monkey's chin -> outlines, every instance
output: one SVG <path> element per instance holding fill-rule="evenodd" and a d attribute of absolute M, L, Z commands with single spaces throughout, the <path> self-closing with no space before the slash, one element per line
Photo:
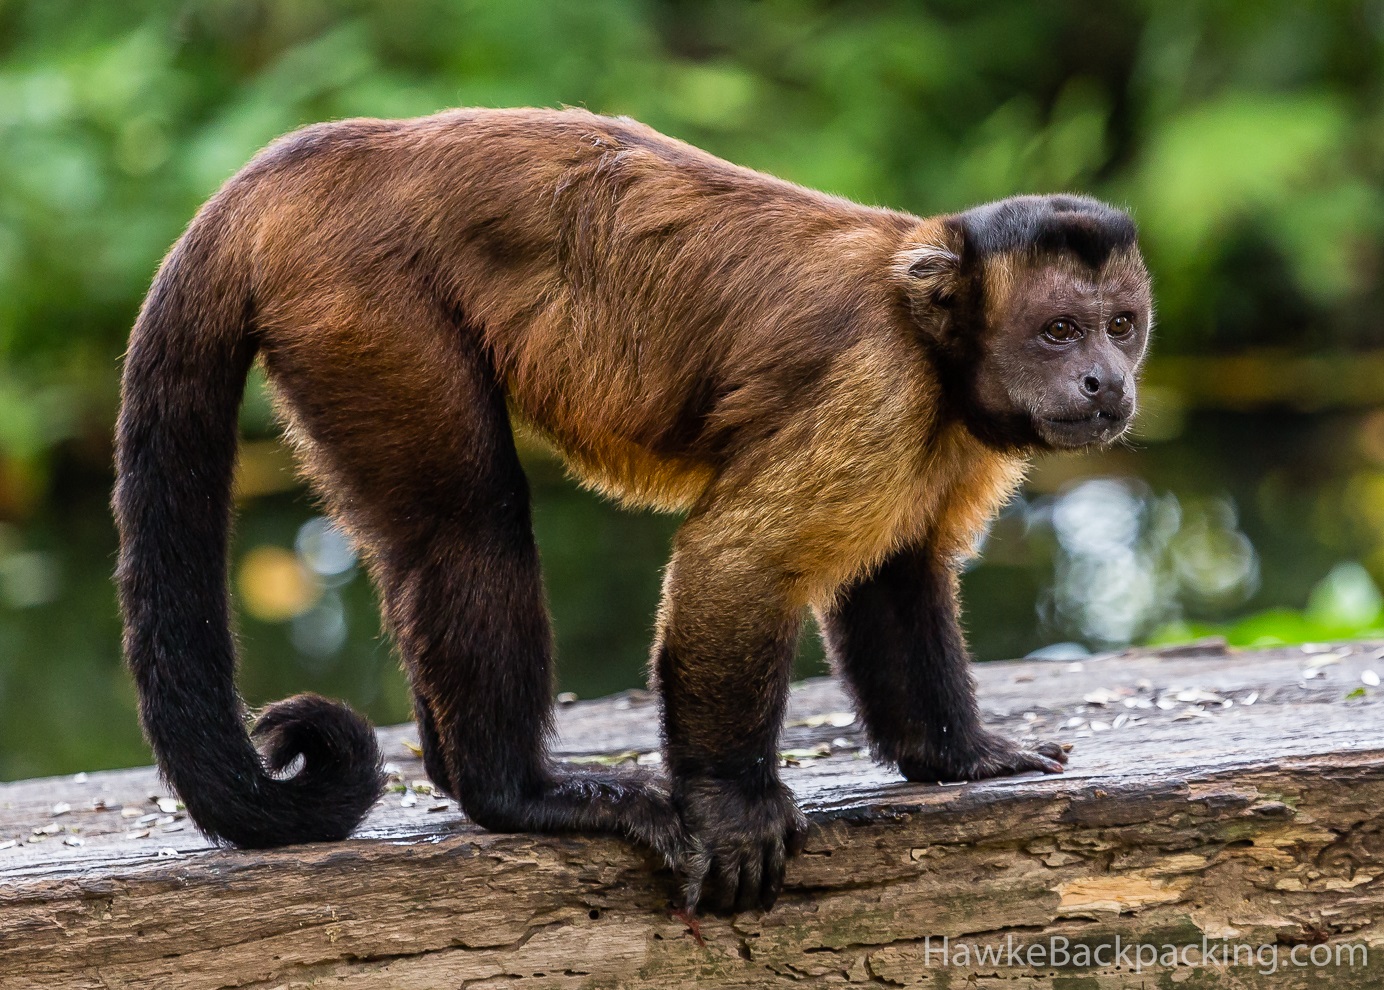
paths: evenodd
<path fill-rule="evenodd" d="M 1116 417 L 1105 414 L 1095 414 L 1081 418 L 1041 417 L 1035 416 L 1033 422 L 1035 432 L 1047 447 L 1057 450 L 1079 450 L 1109 444 L 1122 435 L 1129 425 L 1129 417 Z"/>

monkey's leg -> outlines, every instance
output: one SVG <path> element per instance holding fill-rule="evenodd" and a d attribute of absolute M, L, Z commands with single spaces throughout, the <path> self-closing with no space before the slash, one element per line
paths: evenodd
<path fill-rule="evenodd" d="M 386 608 L 418 694 L 420 732 L 430 773 L 446 772 L 443 783 L 475 822 L 497 831 L 597 831 L 623 834 L 674 858 L 679 830 L 668 798 L 637 772 L 564 767 L 549 760 L 543 747 L 550 723 L 550 632 L 542 598 L 536 550 L 528 526 L 527 490 L 511 486 L 478 491 L 487 508 L 459 519 L 442 512 L 429 521 L 434 537 L 424 546 L 391 554 L 393 565 L 380 570 Z M 458 502 L 473 502 L 459 493 Z"/>
<path fill-rule="evenodd" d="M 910 547 L 893 554 L 875 571 L 844 590 L 830 609 L 817 613 L 829 654 L 850 685 L 878 758 L 896 764 L 908 780 L 936 782 L 980 779 L 1029 771 L 1060 772 L 1067 756 L 1060 745 L 1045 742 L 1030 750 L 983 728 L 959 618 L 956 576 L 951 568 L 926 547 Z"/>
<path fill-rule="evenodd" d="M 688 908 L 706 905 L 713 910 L 770 908 L 781 889 L 787 855 L 800 849 L 807 823 L 778 775 L 777 745 L 799 624 L 799 611 L 789 605 L 774 576 L 761 572 L 735 548 L 716 544 L 717 534 L 729 529 L 711 517 L 692 517 L 680 531 L 667 575 L 654 658 L 662 693 L 665 748 L 676 805 L 691 838 L 691 852 L 683 863 Z"/>
<path fill-rule="evenodd" d="M 453 325 L 431 326 L 422 312 L 397 326 L 346 327 L 330 340 L 276 340 L 266 357 L 269 374 L 286 402 L 311 471 L 334 511 L 364 547 L 373 578 L 380 588 L 385 619 L 397 641 L 415 693 L 426 768 L 437 784 L 454 795 L 474 822 L 501 831 L 581 830 L 623 834 L 676 860 L 681 827 L 669 797 L 653 778 L 636 771 L 570 768 L 550 761 L 544 745 L 551 728 L 551 634 L 531 523 L 529 490 L 516 453 L 501 388 L 481 349 Z"/>

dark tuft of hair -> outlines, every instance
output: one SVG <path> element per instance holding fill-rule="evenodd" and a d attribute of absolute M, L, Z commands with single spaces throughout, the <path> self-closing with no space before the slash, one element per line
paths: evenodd
<path fill-rule="evenodd" d="M 1137 233 L 1134 222 L 1126 213 L 1092 198 L 1074 195 L 1017 196 L 979 206 L 963 212 L 959 218 L 964 240 L 964 250 L 967 257 L 981 258 L 1001 252 L 1030 251 L 1040 254 L 1070 253 L 1092 268 L 1100 268 L 1111 255 L 1134 245 Z"/>

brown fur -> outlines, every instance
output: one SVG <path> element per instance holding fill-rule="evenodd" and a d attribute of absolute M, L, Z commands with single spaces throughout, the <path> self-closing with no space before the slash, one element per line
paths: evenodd
<path fill-rule="evenodd" d="M 900 308 L 892 258 L 922 237 L 923 222 L 892 211 L 865 208 L 734 166 L 636 124 L 573 111 L 460 111 L 398 124 L 348 122 L 311 128 L 272 146 L 246 170 L 247 210 L 257 214 L 253 253 L 270 306 L 258 316 L 264 358 L 323 490 L 340 491 L 339 479 L 311 453 L 314 430 L 301 423 L 299 392 L 365 431 L 379 477 L 366 501 L 386 505 L 398 475 L 459 421 L 448 412 L 447 352 L 459 313 L 502 377 L 514 414 L 553 444 L 583 482 L 630 505 L 684 510 L 708 498 L 736 530 L 727 540 L 762 553 L 773 546 L 781 571 L 801 575 L 796 605 L 821 600 L 900 542 L 921 537 L 941 519 L 970 529 L 940 537 L 965 546 L 1018 480 L 1019 460 L 957 437 L 935 445 L 938 388 Z M 359 381 L 389 382 L 387 404 L 407 396 L 400 411 L 361 409 Z M 977 476 L 996 480 L 983 488 L 958 483 Z M 404 463 L 384 463 L 397 450 Z"/>
<path fill-rule="evenodd" d="M 985 328 L 956 343 L 965 232 L 952 218 L 925 219 L 851 203 L 730 164 L 638 124 L 573 110 L 454 111 L 412 121 L 349 121 L 311 127 L 276 142 L 224 187 L 192 227 L 217 230 L 215 271 L 239 273 L 234 291 L 312 481 L 367 555 L 416 692 L 430 773 L 481 821 L 494 827 L 616 828 L 667 851 L 690 876 L 689 899 L 724 906 L 771 902 L 802 821 L 772 767 L 788 669 L 801 610 L 815 608 L 841 651 L 854 650 L 853 622 L 894 592 L 871 592 L 872 575 L 896 572 L 933 598 L 950 697 L 970 732 L 950 570 L 1021 480 L 1031 442 L 1002 443 L 971 428 L 958 409 L 958 378 L 988 346 Z M 549 636 L 522 485 L 506 412 L 558 450 L 582 482 L 629 505 L 687 511 L 665 582 L 654 667 L 664 689 L 671 807 L 655 785 L 631 792 L 604 780 L 569 786 L 542 759 Z M 985 324 L 1000 323 L 1050 267 L 1042 253 L 994 256 L 981 271 Z M 1066 260 L 1055 284 L 1085 277 L 1090 295 L 1111 279 L 1147 283 L 1136 253 L 1122 251 L 1101 268 Z M 1050 766 L 1052 760 L 986 742 L 989 773 Z M 132 368 L 167 330 L 151 307 L 132 340 Z M 907 732 L 872 723 L 885 757 L 907 764 Z M 979 772 L 975 765 L 916 756 L 919 773 Z M 127 370 L 127 405 L 160 378 L 152 357 L 146 378 Z M 161 279 L 189 283 L 172 258 Z M 496 804 L 486 792 L 504 786 L 514 795 Z"/>

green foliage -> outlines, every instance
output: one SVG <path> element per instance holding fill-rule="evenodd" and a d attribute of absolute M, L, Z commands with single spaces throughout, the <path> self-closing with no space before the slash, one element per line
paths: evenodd
<path fill-rule="evenodd" d="M 1148 640 L 1155 645 L 1180 643 L 1209 636 L 1222 636 L 1230 645 L 1251 647 L 1349 640 L 1384 640 L 1384 600 L 1368 571 L 1357 563 L 1337 564 L 1314 588 L 1305 609 L 1274 608 L 1263 610 L 1229 623 L 1172 623 L 1159 631 Z"/>
<path fill-rule="evenodd" d="M 158 260 L 202 200 L 266 141 L 305 122 L 354 115 L 412 116 L 455 105 L 573 104 L 634 116 L 736 160 L 845 195 L 928 213 L 1022 191 L 1085 189 L 1126 202 L 1137 215 L 1159 284 L 1163 349 L 1239 343 L 1252 316 L 1255 339 L 1322 345 L 1358 343 L 1374 330 L 1384 178 L 1383 15 L 1379 3 L 1231 3 L 989 4 L 783 0 L 702 3 L 625 0 L 396 0 L 392 2 L 190 0 L 98 5 L 72 0 L 11 0 L 0 7 L 0 360 L 23 374 L 64 379 L 73 366 L 100 366 L 96 423 L 108 420 L 116 355 Z"/>

